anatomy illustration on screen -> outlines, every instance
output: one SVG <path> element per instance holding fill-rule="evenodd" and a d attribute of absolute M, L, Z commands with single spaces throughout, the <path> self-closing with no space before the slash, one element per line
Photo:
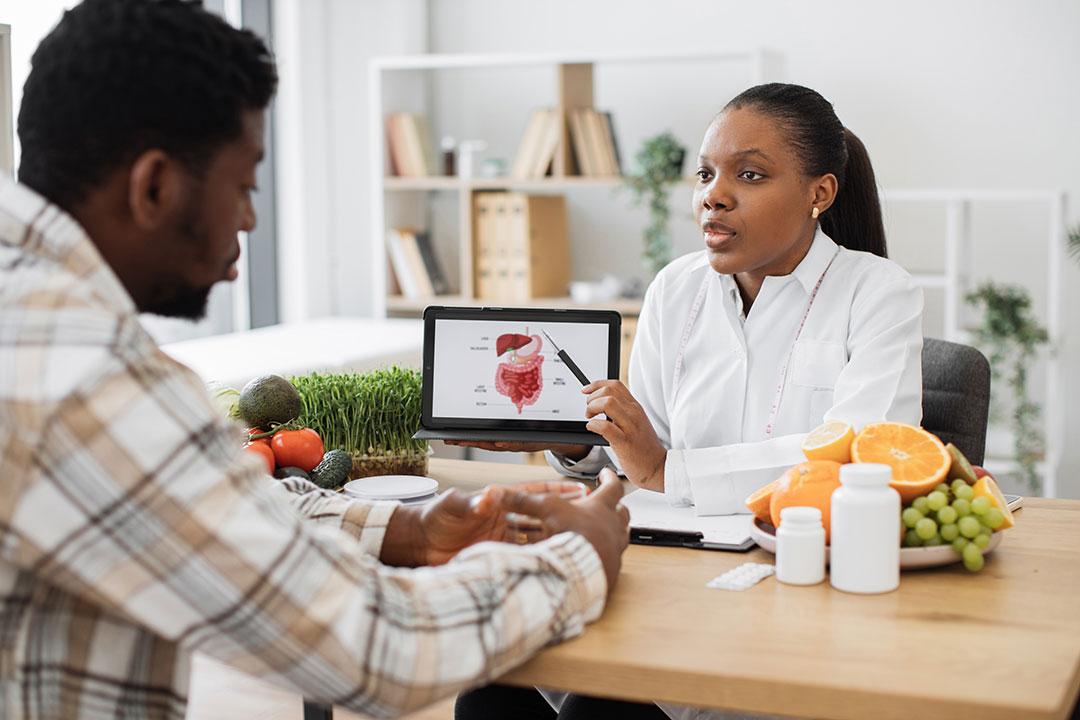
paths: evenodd
<path fill-rule="evenodd" d="M 527 326 L 524 334 L 510 333 L 499 335 L 496 342 L 496 353 L 501 360 L 496 367 L 495 382 L 496 389 L 500 394 L 508 396 L 520 415 L 524 406 L 535 404 L 539 398 L 543 387 L 542 364 L 544 359 L 540 352 L 543 342 L 538 335 L 529 335 Z"/>

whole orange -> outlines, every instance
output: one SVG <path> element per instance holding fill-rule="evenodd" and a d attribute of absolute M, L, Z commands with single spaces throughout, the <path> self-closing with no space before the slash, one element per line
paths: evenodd
<path fill-rule="evenodd" d="M 770 500 L 769 510 L 772 523 L 778 529 L 780 522 L 780 512 L 784 507 L 801 506 L 817 507 L 821 512 L 827 543 L 829 542 L 831 496 L 833 491 L 840 486 L 839 473 L 841 463 L 827 460 L 806 461 L 789 469 L 777 481 Z"/>

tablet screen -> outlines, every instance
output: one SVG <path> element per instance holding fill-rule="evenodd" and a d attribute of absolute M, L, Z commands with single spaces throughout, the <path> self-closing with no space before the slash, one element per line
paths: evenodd
<path fill-rule="evenodd" d="M 456 423 L 490 426 L 492 421 L 550 428 L 572 424 L 579 429 L 585 421 L 586 395 L 582 393 L 583 384 L 596 379 L 608 379 L 618 368 L 618 314 L 597 312 L 594 317 L 580 310 L 568 316 L 547 311 L 528 311 L 515 316 L 513 311 L 490 310 L 471 317 L 434 317 L 429 348 L 425 346 L 425 376 L 430 378 L 430 388 L 426 388 L 431 417 Z M 611 358 L 613 335 L 615 358 Z"/>

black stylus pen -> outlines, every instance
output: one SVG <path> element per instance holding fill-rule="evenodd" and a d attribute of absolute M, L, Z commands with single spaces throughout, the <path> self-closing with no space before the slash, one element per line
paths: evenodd
<path fill-rule="evenodd" d="M 583 372 L 578 367 L 566 352 L 558 347 L 547 332 L 542 329 L 543 334 L 547 340 L 557 352 L 557 356 L 561 359 L 583 386 L 590 384 L 590 382 Z"/>

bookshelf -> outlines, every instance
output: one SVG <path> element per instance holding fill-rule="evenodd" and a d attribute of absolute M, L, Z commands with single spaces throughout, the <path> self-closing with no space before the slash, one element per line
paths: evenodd
<path fill-rule="evenodd" d="M 409 112 L 426 116 L 436 138 L 441 137 L 439 115 L 462 109 L 449 107 L 456 99 L 452 96 L 437 104 L 435 91 L 449 73 L 472 71 L 519 74 L 524 78 L 535 78 L 538 71 L 550 81 L 554 94 L 528 98 L 532 106 L 552 107 L 561 119 L 576 110 L 593 108 L 599 69 L 622 65 L 659 70 L 667 64 L 705 62 L 721 64 L 742 85 L 748 86 L 776 77 L 780 56 L 763 50 L 754 50 L 707 53 L 563 53 L 519 55 L 437 54 L 374 58 L 369 65 L 369 112 L 372 203 L 370 284 L 376 316 L 417 317 L 428 304 L 459 305 L 494 304 L 476 297 L 474 195 L 481 192 L 499 191 L 569 195 L 578 191 L 619 187 L 623 181 L 617 176 L 582 176 L 576 166 L 569 126 L 565 120 L 559 123 L 559 135 L 549 176 L 528 178 L 501 177 L 464 179 L 448 176 L 401 177 L 392 175 L 385 120 L 390 113 Z M 412 299 L 387 293 L 385 236 L 390 227 L 428 227 L 434 213 L 455 214 L 455 237 L 439 247 L 448 258 L 451 295 Z M 567 297 L 540 297 L 518 304 L 553 307 L 582 307 Z M 627 318 L 637 317 L 641 300 L 619 300 L 603 306 L 620 311 Z M 634 146 L 620 142 L 623 169 L 627 171 Z M 588 243 L 591 238 L 571 235 L 569 244 Z M 659 112 L 655 133 L 664 130 L 663 112 Z M 611 109 L 617 121 L 620 113 L 617 101 Z M 506 122 L 516 123 L 508 106 Z M 525 127 L 513 128 L 519 139 Z M 517 147 L 503 147 L 504 155 Z"/>

